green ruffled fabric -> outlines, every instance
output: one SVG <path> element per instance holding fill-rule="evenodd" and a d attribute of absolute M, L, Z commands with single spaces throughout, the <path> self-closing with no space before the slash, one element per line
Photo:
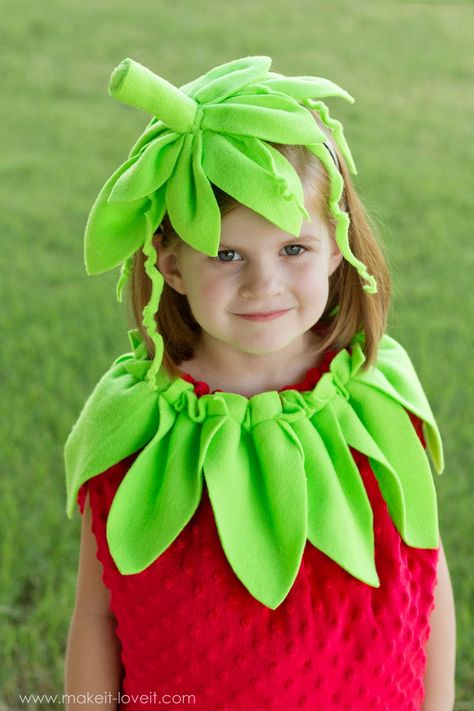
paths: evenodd
<path fill-rule="evenodd" d="M 427 446 L 437 473 L 444 471 L 442 445 L 434 416 L 409 357 L 400 344 L 386 334 L 381 341 L 376 365 L 363 372 L 364 356 L 359 335 L 348 349 L 340 350 L 313 390 L 304 393 L 295 390 L 269 391 L 247 398 L 236 393 L 220 392 L 197 397 L 190 382 L 168 376 L 162 366 L 154 390 L 145 379 L 151 364 L 137 330 L 130 330 L 131 351 L 117 358 L 92 391 L 65 444 L 67 515 L 72 518 L 79 489 L 84 482 L 142 448 L 116 492 L 107 521 L 106 533 L 112 559 L 125 576 L 143 571 L 170 546 L 195 513 L 201 499 L 205 479 L 222 547 L 235 574 L 257 600 L 273 610 L 285 599 L 297 575 L 307 540 L 357 579 L 377 588 L 380 584 L 374 560 L 373 512 L 350 447 L 368 456 L 394 524 L 405 543 L 413 547 L 436 548 L 439 544 L 436 493 L 428 459 L 410 420 L 407 410 L 422 419 Z"/>

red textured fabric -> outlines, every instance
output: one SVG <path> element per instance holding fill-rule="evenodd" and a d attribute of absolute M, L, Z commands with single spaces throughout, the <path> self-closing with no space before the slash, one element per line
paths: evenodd
<path fill-rule="evenodd" d="M 366 457 L 353 450 L 374 513 L 375 561 L 382 585 L 375 589 L 354 578 L 307 541 L 298 575 L 290 592 L 276 610 L 271 610 L 253 598 L 234 573 L 222 550 L 205 482 L 201 501 L 195 515 L 167 550 L 144 571 L 127 577 L 120 574 L 111 558 L 106 539 L 106 520 L 115 492 L 138 452 L 82 485 L 78 495 L 79 508 L 83 514 L 86 492 L 89 488 L 93 530 L 97 543 L 97 556 L 103 567 L 103 581 L 111 593 L 111 608 L 117 621 L 116 633 L 121 643 L 123 672 L 120 711 L 134 711 L 168 703 L 174 694 L 173 706 L 191 706 L 203 711 L 395 711 L 419 711 L 424 694 L 423 679 L 426 662 L 425 646 L 430 633 L 429 618 L 433 608 L 439 550 L 412 549 L 402 541 L 391 520 L 377 482 Z M 320 367 L 309 369 L 303 382 L 286 388 L 312 389 L 335 353 L 327 355 Z M 195 384 L 195 392 L 203 394 L 208 386 L 184 373 L 184 378 Z M 411 417 L 421 439 L 421 421 Z"/>

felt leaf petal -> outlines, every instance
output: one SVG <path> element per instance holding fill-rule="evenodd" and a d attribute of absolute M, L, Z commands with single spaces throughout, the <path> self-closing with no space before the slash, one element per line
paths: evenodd
<path fill-rule="evenodd" d="M 138 156 L 150 143 L 159 138 L 164 134 L 170 131 L 169 127 L 164 124 L 161 120 L 154 116 L 147 125 L 133 146 L 129 154 L 129 158 Z"/>
<path fill-rule="evenodd" d="M 291 98 L 268 94 L 252 94 L 231 97 L 222 103 L 206 105 L 201 122 L 202 129 L 208 129 L 221 133 L 246 136 L 253 136 L 272 142 L 288 144 L 303 145 L 325 140 L 325 136 L 316 123 L 310 112 Z"/>
<path fill-rule="evenodd" d="M 347 351 L 341 351 L 333 360 L 330 367 L 332 376 L 347 390 L 348 401 L 340 397 L 332 399 L 331 404 L 335 412 L 346 442 L 351 446 L 368 456 L 395 526 L 406 543 L 423 547 L 437 546 L 438 533 L 436 493 L 426 455 L 406 411 L 412 410 L 414 399 L 423 405 L 418 409 L 419 417 L 428 416 L 432 417 L 432 413 L 410 360 L 401 345 L 386 335 L 380 343 L 375 367 L 368 371 L 359 371 L 363 355 L 359 344 L 353 343 L 351 357 Z M 372 392 L 374 384 L 382 386 L 380 391 Z M 413 493 L 419 491 L 418 497 Z"/>
<path fill-rule="evenodd" d="M 147 212 L 148 224 L 148 228 L 153 234 L 161 223 L 166 210 L 166 184 L 163 184 L 155 193 L 151 195 L 149 199 L 151 203 Z"/>
<path fill-rule="evenodd" d="M 431 456 L 437 472 L 441 473 L 444 467 L 443 450 L 440 434 L 430 405 L 411 360 L 403 347 L 386 333 L 379 344 L 376 367 L 357 374 L 357 380 L 379 390 L 392 398 L 418 417 L 424 421 L 424 431 Z"/>
<path fill-rule="evenodd" d="M 346 444 L 331 404 L 327 404 L 309 420 L 301 418 L 291 424 L 300 439 L 305 453 L 305 467 L 308 491 L 308 539 L 311 543 L 353 576 L 374 587 L 379 587 L 380 581 L 375 567 L 374 552 L 373 513 L 360 473 Z"/>
<path fill-rule="evenodd" d="M 139 329 L 135 328 L 127 330 L 127 334 L 134 356 L 139 358 L 141 357 L 146 358 L 146 350 L 142 341 Z M 124 356 L 119 356 L 120 358 Z"/>
<path fill-rule="evenodd" d="M 335 413 L 345 441 L 351 447 L 365 455 L 369 458 L 375 475 L 378 480 L 382 495 L 386 502 L 390 502 L 389 509 L 393 520 L 398 522 L 397 528 L 400 532 L 405 530 L 406 513 L 405 494 L 401 481 L 397 472 L 390 463 L 358 416 L 351 404 L 342 397 L 332 399 L 331 406 Z M 417 437 L 412 427 L 410 438 Z M 374 463 L 376 463 L 377 472 L 375 472 Z"/>
<path fill-rule="evenodd" d="M 214 103 L 221 102 L 266 74 L 266 71 L 271 64 L 271 58 L 262 56 L 260 57 L 254 57 L 252 62 L 247 61 L 251 58 L 245 58 L 229 63 L 234 69 L 229 73 L 221 72 L 221 76 L 217 76 L 196 92 L 193 98 L 201 104 Z"/>
<path fill-rule="evenodd" d="M 306 497 L 306 483 L 300 450 L 277 421 L 264 421 L 254 427 L 251 433 L 246 432 L 235 419 L 228 417 L 214 435 L 208 446 L 204 462 L 204 473 L 222 547 L 235 573 L 253 596 L 271 609 L 275 609 L 286 596 L 297 575 L 306 539 L 307 504 Z"/>
<path fill-rule="evenodd" d="M 293 167 L 283 155 L 271 146 L 263 144 L 260 140 L 252 137 L 240 138 L 223 135 L 205 130 L 202 137 L 203 143 L 203 169 L 211 182 L 243 204 L 262 215 L 283 230 L 294 235 L 299 235 L 303 218 L 304 202 L 304 193 L 300 179 Z M 228 171 L 229 164 L 237 166 L 236 170 Z M 283 190 L 289 196 L 284 199 Z"/>
<path fill-rule="evenodd" d="M 271 65 L 271 58 L 266 56 L 248 56 L 250 57 L 239 58 L 215 67 L 200 77 L 180 87 L 180 89 L 201 104 L 221 101 L 246 85 L 264 76 Z"/>
<path fill-rule="evenodd" d="M 77 493 L 83 482 L 105 470 L 141 448 L 152 438 L 158 427 L 158 399 L 156 394 L 152 393 L 145 382 L 138 382 L 127 370 L 127 364 L 133 362 L 132 354 L 128 354 L 128 358 L 115 362 L 98 382 L 86 401 L 65 443 L 64 453 L 67 488 L 67 514 L 70 519 L 74 509 Z M 131 411 L 135 415 L 130 418 Z"/>
<path fill-rule="evenodd" d="M 146 232 L 146 218 L 144 214 L 150 205 L 148 198 L 142 198 L 130 202 L 109 204 L 107 201 L 113 188 L 120 177 L 134 162 L 136 158 L 131 158 L 121 165 L 107 181 L 101 190 L 95 201 L 88 218 L 85 231 L 84 254 L 87 273 L 91 275 L 107 271 L 115 267 L 132 254 L 143 244 Z"/>
<path fill-rule="evenodd" d="M 190 420 L 185 412 L 176 417 L 176 412 L 163 396 L 159 400 L 160 422 L 156 435 L 138 456 L 122 481 L 114 497 L 107 520 L 107 538 L 111 554 L 120 572 L 126 575 L 140 572 L 150 565 L 172 543 L 195 513 L 202 495 L 202 473 L 198 471 L 197 460 L 194 454 L 199 446 L 199 428 Z"/>
<path fill-rule="evenodd" d="M 170 221 L 173 227 L 183 240 L 193 247 L 211 256 L 216 256 L 220 238 L 221 222 L 220 211 L 211 186 L 202 167 L 202 137 L 200 132 L 196 134 L 187 134 L 177 160 L 173 174 L 167 184 L 166 197 L 166 205 Z"/>
<path fill-rule="evenodd" d="M 354 98 L 345 90 L 330 80 L 321 77 L 305 76 L 286 77 L 282 75 L 275 75 L 261 81 L 262 85 L 273 91 L 279 91 L 288 95 L 299 101 L 309 98 L 320 99 L 328 97 L 340 97 L 354 104 Z"/>
<path fill-rule="evenodd" d="M 173 170 L 184 141 L 184 137 L 171 132 L 162 134 L 157 140 L 149 144 L 137 159 L 119 178 L 110 194 L 108 202 L 117 202 L 135 200 L 151 195 L 167 181 Z"/>
<path fill-rule="evenodd" d="M 353 408 L 398 477 L 402 491 L 403 506 L 398 505 L 398 499 L 394 498 L 390 489 L 385 489 L 386 470 L 382 463 L 375 459 L 371 462 L 394 523 L 403 539 L 410 546 L 424 548 L 436 548 L 438 544 L 438 526 L 436 492 L 429 464 L 420 441 L 414 430 L 413 425 L 406 411 L 396 401 L 374 389 L 368 396 L 368 387 L 364 384 L 353 381 L 350 386 Z"/>

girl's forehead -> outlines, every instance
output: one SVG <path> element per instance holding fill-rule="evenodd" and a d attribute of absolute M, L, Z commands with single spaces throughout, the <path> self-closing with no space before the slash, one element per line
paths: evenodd
<path fill-rule="evenodd" d="M 263 216 L 244 205 L 239 203 L 223 216 L 221 222 L 221 239 L 230 236 L 241 239 L 251 238 L 257 232 L 270 237 L 280 236 L 285 237 L 291 236 L 283 230 Z M 310 234 L 319 235 L 328 228 L 323 202 L 318 196 L 305 194 L 305 207 L 311 219 L 303 218 L 300 234 Z"/>

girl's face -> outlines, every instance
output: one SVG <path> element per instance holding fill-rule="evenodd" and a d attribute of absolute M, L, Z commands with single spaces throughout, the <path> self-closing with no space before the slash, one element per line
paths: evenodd
<path fill-rule="evenodd" d="M 169 285 L 187 297 L 192 312 L 209 343 L 214 339 L 245 354 L 263 355 L 281 350 L 300 339 L 320 318 L 324 311 L 328 297 L 328 279 L 343 258 L 332 237 L 318 201 L 312 196 L 305 195 L 305 206 L 312 218 L 311 222 L 304 221 L 298 238 L 283 231 L 262 216 L 241 204 L 222 218 L 219 252 L 215 258 L 205 255 L 181 241 L 178 248 L 171 252 L 159 251 L 159 268 Z"/>

